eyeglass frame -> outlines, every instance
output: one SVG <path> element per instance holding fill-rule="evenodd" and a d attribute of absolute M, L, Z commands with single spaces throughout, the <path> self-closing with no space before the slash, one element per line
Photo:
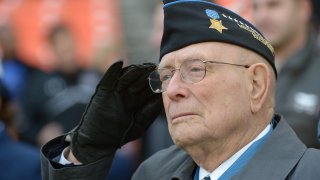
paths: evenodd
<path fill-rule="evenodd" d="M 170 83 L 171 79 L 175 73 L 175 71 L 179 70 L 180 71 L 182 65 L 187 62 L 190 61 L 201 61 L 205 66 L 205 71 L 203 76 L 202 79 L 196 82 L 192 82 L 190 83 L 186 82 L 186 81 L 180 72 L 179 72 L 181 80 L 186 83 L 188 84 L 192 84 L 197 83 L 201 81 L 205 78 L 207 70 L 207 63 L 219 64 L 226 65 L 230 65 L 240 67 L 248 68 L 252 65 L 245 65 L 232 63 L 224 62 L 214 61 L 206 60 L 196 59 L 192 59 L 190 60 L 185 61 L 179 66 L 181 67 L 176 69 L 164 68 L 157 68 L 153 71 L 152 71 L 148 77 L 149 85 L 150 89 L 155 93 L 161 93 L 167 91 L 165 90 L 155 90 L 152 88 L 151 81 L 152 79 L 150 77 L 152 73 L 157 72 L 159 75 L 159 70 L 162 69 L 169 69 L 172 74 L 172 76 L 171 76 L 169 81 Z M 163 81 L 160 80 L 161 84 Z"/>

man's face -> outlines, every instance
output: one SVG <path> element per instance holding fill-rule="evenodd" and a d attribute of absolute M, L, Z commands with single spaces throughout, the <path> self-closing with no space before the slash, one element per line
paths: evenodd
<path fill-rule="evenodd" d="M 253 21 L 256 26 L 262 33 L 271 44 L 276 48 L 283 46 L 285 46 L 288 41 L 290 41 L 295 34 L 299 30 L 299 26 L 306 26 L 301 21 L 301 16 L 299 16 L 300 10 L 298 0 L 253 0 Z"/>
<path fill-rule="evenodd" d="M 179 147 L 185 147 L 205 143 L 211 143 L 215 141 L 222 141 L 243 132 L 248 122 L 248 113 L 250 113 L 250 104 L 248 96 L 246 74 L 246 68 L 236 66 L 216 64 L 212 64 L 208 63 L 206 75 L 203 80 L 197 83 L 191 84 L 186 83 L 181 79 L 179 70 L 176 71 L 168 85 L 167 89 L 163 94 L 163 100 L 168 122 L 169 130 L 173 140 Z M 202 43 L 191 45 L 176 51 L 166 54 L 162 59 L 159 67 L 171 67 L 175 69 L 179 69 L 181 64 L 188 60 L 197 59 L 242 64 L 240 60 L 244 58 L 243 48 L 229 44 L 214 42 Z"/>

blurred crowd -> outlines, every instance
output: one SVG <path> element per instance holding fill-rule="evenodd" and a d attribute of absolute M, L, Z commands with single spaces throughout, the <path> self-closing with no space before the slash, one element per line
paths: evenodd
<path fill-rule="evenodd" d="M 0 179 L 40 179 L 39 148 L 50 139 L 67 132 L 77 125 L 88 102 L 95 89 L 97 83 L 104 72 L 112 62 L 107 58 L 100 58 L 98 64 L 84 66 L 78 62 L 83 62 L 76 52 L 77 44 L 73 31 L 73 27 L 68 24 L 61 22 L 57 23 L 47 31 L 45 40 L 54 61 L 53 68 L 45 70 L 31 64 L 19 53 L 17 44 L 19 40 L 15 33 L 15 26 L 10 21 L 0 22 L 0 145 L 0 170 L 7 173 L 0 173 Z M 250 14 L 246 16 L 262 33 L 268 39 L 275 49 L 275 54 L 278 73 L 276 99 L 276 112 L 282 114 L 293 128 L 304 143 L 309 147 L 320 148 L 320 83 L 318 79 L 320 75 L 320 4 L 318 0 L 256 0 L 234 1 L 222 1 L 216 2 L 228 6 L 239 13 L 248 13 L 242 10 L 244 4 L 249 4 Z M 124 146 L 118 152 L 111 172 L 107 179 L 129 179 L 139 163 L 157 151 L 170 146 L 172 142 L 168 132 L 165 114 L 161 113 L 147 132 L 144 138 Z M 155 3 L 152 10 L 153 14 L 153 23 L 148 26 L 153 28 L 149 36 L 150 44 L 155 50 L 154 57 L 158 57 L 162 34 L 163 24 L 162 3 Z M 125 57 L 102 53 L 103 55 L 113 57 L 112 61 Z"/>

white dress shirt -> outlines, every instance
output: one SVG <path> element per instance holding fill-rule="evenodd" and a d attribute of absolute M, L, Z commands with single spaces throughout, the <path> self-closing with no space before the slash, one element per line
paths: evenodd
<path fill-rule="evenodd" d="M 216 180 L 238 159 L 252 144 L 263 137 L 272 129 L 271 124 L 268 124 L 268 125 L 258 136 L 245 146 L 224 162 L 212 172 L 211 173 L 206 171 L 206 170 L 201 167 L 200 166 L 199 175 L 199 180 L 201 180 L 205 177 L 210 174 L 210 176 L 211 180 Z"/>

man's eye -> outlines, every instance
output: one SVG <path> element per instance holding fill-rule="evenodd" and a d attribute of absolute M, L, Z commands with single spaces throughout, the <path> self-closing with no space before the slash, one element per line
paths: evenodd
<path fill-rule="evenodd" d="M 195 66 L 193 68 L 192 66 L 189 70 L 189 73 L 193 73 L 202 72 L 205 70 L 203 67 L 199 67 Z"/>
<path fill-rule="evenodd" d="M 196 72 L 203 71 L 205 69 L 198 67 L 192 67 L 190 71 L 192 72 Z"/>
<path fill-rule="evenodd" d="M 160 80 L 163 82 L 168 80 L 171 79 L 172 76 L 169 74 L 165 74 L 160 76 Z"/>

